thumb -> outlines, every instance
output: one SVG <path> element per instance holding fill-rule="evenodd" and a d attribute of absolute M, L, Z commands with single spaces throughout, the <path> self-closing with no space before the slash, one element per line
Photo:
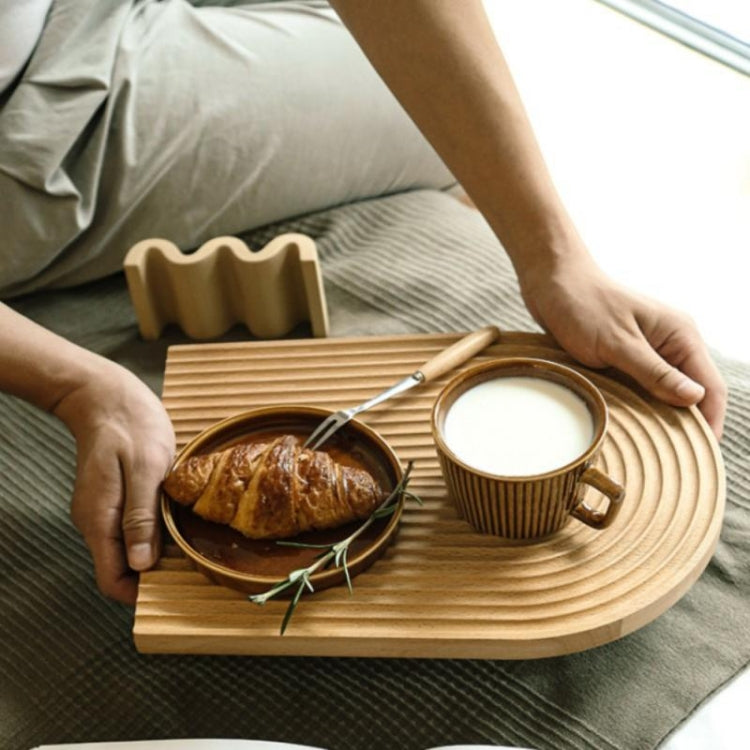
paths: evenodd
<path fill-rule="evenodd" d="M 625 347 L 617 351 L 610 363 L 633 378 L 650 393 L 661 400 L 675 406 L 687 406 L 696 404 L 702 400 L 705 394 L 705 388 L 662 358 L 651 346 L 645 338 L 640 338 L 635 346 Z"/>
<path fill-rule="evenodd" d="M 157 562 L 160 550 L 159 491 L 160 482 L 163 475 L 163 467 L 155 462 L 147 461 L 135 466 L 122 462 L 125 475 L 126 497 L 122 520 L 122 526 L 128 564 L 133 570 L 140 571 L 150 568 Z"/>

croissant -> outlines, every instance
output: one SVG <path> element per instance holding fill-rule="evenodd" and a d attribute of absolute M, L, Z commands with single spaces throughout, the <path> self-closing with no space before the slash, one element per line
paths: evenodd
<path fill-rule="evenodd" d="M 228 525 L 250 538 L 259 539 L 287 538 L 308 530 L 333 528 L 354 520 L 367 518 L 385 498 L 385 494 L 371 475 L 365 470 L 337 463 L 325 452 L 302 449 L 292 435 L 284 435 L 268 443 L 236 445 L 223 451 L 190 457 L 170 472 L 163 484 L 165 492 L 176 502 L 192 507 L 194 512 L 207 520 Z"/>

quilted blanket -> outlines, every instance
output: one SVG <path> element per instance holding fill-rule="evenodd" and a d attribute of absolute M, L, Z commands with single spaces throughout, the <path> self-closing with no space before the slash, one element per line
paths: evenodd
<path fill-rule="evenodd" d="M 0 395 L 0 674 L 0 748 L 22 750 L 44 743 L 198 737 L 240 737 L 292 742 L 340 750 L 412 750 L 457 743 L 507 744 L 546 750 L 636 750 L 656 747 L 710 695 L 748 663 L 750 647 L 750 365 L 718 359 L 731 391 L 723 448 L 729 497 L 717 552 L 701 577 L 681 600 L 651 624 L 615 642 L 582 653 L 537 661 L 500 661 L 141 655 L 132 646 L 132 610 L 102 598 L 96 591 L 89 555 L 67 516 L 75 468 L 74 442 L 60 423 L 16 399 Z M 515 330 L 535 330 L 520 298 L 510 263 L 480 215 L 440 191 L 420 190 L 344 206 L 256 231 L 243 238 L 255 249 L 286 230 L 306 233 L 318 242 L 334 336 L 463 330 L 491 322 Z M 158 393 L 168 345 L 187 341 L 176 329 L 155 343 L 141 340 L 122 275 L 80 287 L 19 298 L 12 303 L 23 314 L 134 371 Z M 235 328 L 224 339 L 249 339 L 245 328 Z"/>

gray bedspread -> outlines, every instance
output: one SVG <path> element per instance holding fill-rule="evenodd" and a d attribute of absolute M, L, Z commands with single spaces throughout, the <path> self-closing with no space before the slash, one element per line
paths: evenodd
<path fill-rule="evenodd" d="M 413 750 L 454 743 L 510 744 L 544 749 L 637 750 L 655 747 L 708 696 L 748 663 L 750 656 L 750 366 L 721 360 L 721 368 L 730 386 L 730 407 L 722 447 L 728 477 L 728 500 L 721 540 L 710 565 L 688 594 L 653 623 L 616 642 L 583 653 L 539 661 L 485 661 L 245 657 L 146 656 L 136 653 L 131 639 L 132 611 L 98 596 L 87 551 L 67 517 L 75 463 L 73 440 L 58 422 L 13 398 L 0 396 L 0 739 L 2 750 L 24 750 L 40 743 L 179 737 L 242 737 L 295 742 L 339 750 Z M 509 329 L 533 329 L 520 300 L 510 264 L 480 216 L 439 191 L 415 191 L 335 209 L 254 233 L 247 239 L 256 249 L 281 231 L 301 231 L 316 238 L 321 255 L 334 335 L 463 330 L 491 321 Z M 142 342 L 121 275 L 80 288 L 20 298 L 12 303 L 20 312 L 133 370 L 158 392 L 167 345 L 185 340 L 176 329 L 157 342 Z M 234 329 L 226 338 L 248 338 L 245 329 Z"/>

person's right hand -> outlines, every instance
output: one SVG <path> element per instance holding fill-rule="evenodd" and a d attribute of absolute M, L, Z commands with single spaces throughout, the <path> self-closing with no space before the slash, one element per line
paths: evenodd
<path fill-rule="evenodd" d="M 721 437 L 727 404 L 727 387 L 694 323 L 688 316 L 657 301 L 631 291 L 609 279 L 586 255 L 578 254 L 548 267 L 540 265 L 520 273 L 519 278 L 525 303 L 533 317 L 567 351 L 586 366 L 595 368 L 614 367 L 629 375 L 654 396 L 674 406 L 697 405 L 718 439 Z"/>
<path fill-rule="evenodd" d="M 145 384 L 127 370 L 102 358 L 101 371 L 83 385 L 66 395 L 53 410 L 75 436 L 77 447 L 77 470 L 71 512 L 73 523 L 81 533 L 92 555 L 98 587 L 104 595 L 127 604 L 135 603 L 137 591 L 137 572 L 148 569 L 156 563 L 160 550 L 160 530 L 158 503 L 160 483 L 174 458 L 175 438 L 171 423 L 160 401 Z"/>

